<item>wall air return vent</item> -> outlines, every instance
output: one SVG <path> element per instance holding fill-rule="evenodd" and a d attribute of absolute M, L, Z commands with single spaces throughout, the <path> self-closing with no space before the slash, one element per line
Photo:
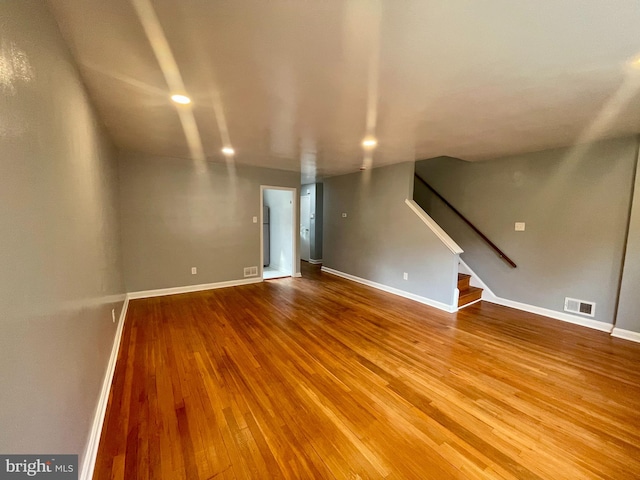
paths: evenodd
<path fill-rule="evenodd" d="M 594 302 L 590 302 L 566 297 L 564 305 L 564 310 L 571 313 L 574 313 L 591 317 L 594 317 L 595 313 L 595 308 L 596 304 Z"/>

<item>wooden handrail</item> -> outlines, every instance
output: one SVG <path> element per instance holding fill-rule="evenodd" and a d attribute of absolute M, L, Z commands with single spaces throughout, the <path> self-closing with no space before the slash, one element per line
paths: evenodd
<path fill-rule="evenodd" d="M 431 191 L 436 196 L 455 213 L 475 232 L 497 253 L 497 255 L 512 267 L 516 269 L 517 265 L 503 252 L 485 235 L 451 204 L 430 185 L 417 173 L 415 173 L 415 177 Z"/>

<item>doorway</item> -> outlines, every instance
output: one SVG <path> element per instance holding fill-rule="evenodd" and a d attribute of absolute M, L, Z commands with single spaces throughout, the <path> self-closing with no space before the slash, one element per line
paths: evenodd
<path fill-rule="evenodd" d="M 263 279 L 269 279 L 293 276 L 296 263 L 296 207 L 295 203 L 296 195 L 296 188 L 261 186 L 261 253 L 262 275 Z"/>
<path fill-rule="evenodd" d="M 300 259 L 308 262 L 310 260 L 311 244 L 310 234 L 311 202 L 311 198 L 309 194 L 300 196 Z"/>

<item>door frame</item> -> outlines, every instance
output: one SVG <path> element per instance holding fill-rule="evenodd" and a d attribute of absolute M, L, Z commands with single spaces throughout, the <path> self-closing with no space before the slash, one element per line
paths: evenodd
<path fill-rule="evenodd" d="M 260 278 L 264 278 L 264 264 L 263 241 L 263 226 L 264 190 L 279 190 L 290 191 L 292 194 L 292 254 L 292 268 L 291 277 L 300 277 L 299 266 L 300 261 L 298 255 L 297 243 L 300 225 L 299 224 L 299 202 L 297 198 L 298 190 L 296 187 L 288 187 L 264 185 L 260 185 L 260 204 L 259 217 L 260 243 L 259 245 L 260 255 L 259 274 Z"/>
<path fill-rule="evenodd" d="M 309 255 L 307 261 L 308 263 L 311 259 L 311 221 L 310 223 L 311 218 L 310 214 L 311 214 L 311 194 L 301 194 L 299 198 L 300 198 L 300 226 L 299 231 L 302 227 L 302 214 L 304 213 L 302 210 L 303 199 L 305 198 L 308 200 L 309 206 L 308 218 L 309 224 L 308 242 L 309 244 Z M 300 256 L 303 252 L 302 238 L 300 241 Z M 302 257 L 301 260 L 305 260 Z"/>

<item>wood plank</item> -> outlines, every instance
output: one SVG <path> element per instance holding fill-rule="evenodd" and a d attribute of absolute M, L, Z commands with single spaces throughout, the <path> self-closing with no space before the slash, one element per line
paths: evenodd
<path fill-rule="evenodd" d="M 303 263 L 303 277 L 197 293 L 131 301 L 96 463 L 94 479 L 329 478 L 547 479 L 566 478 L 632 479 L 640 476 L 640 346 L 602 333 L 481 301 L 453 315 L 321 272 L 319 267 Z"/>

